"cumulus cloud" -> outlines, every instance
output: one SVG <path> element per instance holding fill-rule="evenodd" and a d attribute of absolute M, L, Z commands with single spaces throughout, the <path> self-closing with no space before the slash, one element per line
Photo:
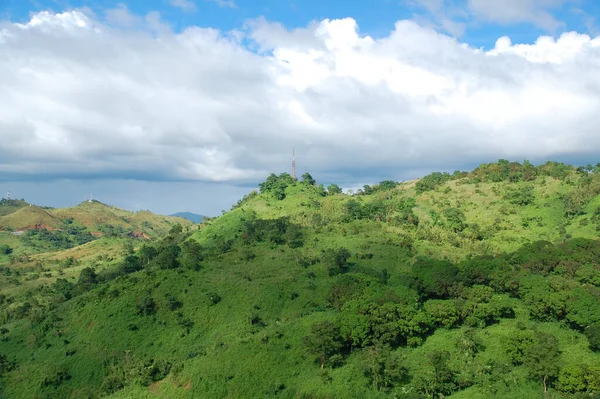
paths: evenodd
<path fill-rule="evenodd" d="M 264 178 L 269 172 L 289 169 L 291 149 L 295 146 L 299 168 L 341 183 L 386 177 L 401 178 L 411 170 L 429 170 L 503 158 L 532 160 L 600 152 L 600 139 L 595 128 L 600 122 L 600 78 L 595 71 L 600 59 L 600 39 L 571 32 L 557 39 L 543 37 L 531 45 L 513 44 L 508 37 L 499 39 L 494 49 L 486 53 L 410 21 L 399 21 L 387 37 L 376 39 L 361 35 L 354 19 L 326 20 L 294 31 L 261 19 L 249 24 L 245 33 L 222 33 L 214 29 L 191 27 L 177 34 L 161 23 L 158 14 L 137 18 L 121 8 L 119 21 L 135 21 L 136 27 L 119 26 L 77 10 L 59 14 L 37 13 L 26 24 L 7 22 L 0 24 L 0 175 L 5 179 L 30 179 L 96 177 L 147 180 L 174 180 L 248 182 Z"/>

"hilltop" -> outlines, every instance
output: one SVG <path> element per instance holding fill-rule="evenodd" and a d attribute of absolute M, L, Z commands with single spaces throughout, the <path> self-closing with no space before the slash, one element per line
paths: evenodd
<path fill-rule="evenodd" d="M 69 227 L 77 227 L 81 228 L 97 237 L 104 236 L 112 236 L 135 235 L 149 237 L 157 237 L 167 233 L 174 223 L 189 225 L 188 221 L 183 218 L 156 215 L 148 211 L 130 212 L 95 201 L 90 202 L 84 202 L 74 207 L 68 208 L 44 208 L 29 205 L 20 207 L 13 207 L 13 211 L 0 217 L 0 230 L 16 231 L 39 230 L 64 230 Z"/>
<path fill-rule="evenodd" d="M 3 198 L 0 201 L 0 216 L 3 216 L 9 214 L 27 206 L 29 206 L 29 204 L 23 200 L 19 200 Z"/>
<path fill-rule="evenodd" d="M 5 397 L 104 397 L 235 398 L 258 397 L 316 398 L 490 398 L 565 398 L 588 397 L 600 391 L 600 314 L 596 305 L 600 297 L 600 166 L 575 167 L 553 162 L 538 166 L 501 160 L 467 172 L 433 173 L 410 183 L 386 181 L 364 187 L 352 195 L 344 194 L 336 184 L 323 188 L 307 173 L 297 182 L 287 174 L 271 175 L 227 212 L 192 229 L 174 225 L 163 238 L 128 247 L 123 241 L 101 245 L 99 240 L 71 249 L 74 258 L 40 258 L 38 266 L 4 268 L 8 274 L 0 303 L 0 361 Z M 28 286 L 29 281 L 41 281 L 53 261 L 65 262 L 64 270 L 77 270 L 76 278 L 48 277 L 48 281 Z"/>

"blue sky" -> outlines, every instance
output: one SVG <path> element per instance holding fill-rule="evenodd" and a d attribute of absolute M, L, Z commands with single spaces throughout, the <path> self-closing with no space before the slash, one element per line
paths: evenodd
<path fill-rule="evenodd" d="M 217 216 L 271 173 L 289 171 L 291 150 L 295 147 L 299 172 L 309 171 L 320 183 L 337 183 L 349 190 L 386 179 L 409 180 L 433 171 L 465 170 L 500 158 L 538 163 L 554 160 L 583 164 L 600 162 L 600 113 L 600 47 L 596 19 L 600 14 L 600 0 L 372 0 L 368 1 L 286 0 L 0 0 L 0 193 L 8 192 L 37 204 L 61 207 L 77 204 L 92 193 L 96 199 L 128 209 L 148 209 L 161 213 L 188 211 Z M 156 12 L 173 30 L 166 29 L 153 18 Z M 548 34 L 552 39 L 537 40 Z"/>
<path fill-rule="evenodd" d="M 596 34 L 596 18 L 600 13 L 600 2 L 593 0 L 523 0 L 524 3 L 556 3 L 544 8 L 563 25 L 553 30 L 545 29 L 529 21 L 504 22 L 500 23 L 479 19 L 471 14 L 466 0 L 356 0 L 352 1 L 296 0 L 178 0 L 183 3 L 193 4 L 193 9 L 172 5 L 176 0 L 0 0 L 0 15 L 6 19 L 26 21 L 30 13 L 46 9 L 58 12 L 79 7 L 88 7 L 100 14 L 123 3 L 134 13 L 142 15 L 152 11 L 158 11 L 163 19 L 178 31 L 189 26 L 213 27 L 226 31 L 243 28 L 246 21 L 263 16 L 270 21 L 277 21 L 289 28 L 305 27 L 310 21 L 351 17 L 357 21 L 362 34 L 383 38 L 392 30 L 396 21 L 403 19 L 415 19 L 421 22 L 435 23 L 439 16 L 426 4 L 443 3 L 443 7 L 452 7 L 468 14 L 456 16 L 456 20 L 466 24 L 465 32 L 459 39 L 475 47 L 492 48 L 497 38 L 507 35 L 517 43 L 532 43 L 541 35 L 559 35 L 563 32 L 572 30 Z"/>

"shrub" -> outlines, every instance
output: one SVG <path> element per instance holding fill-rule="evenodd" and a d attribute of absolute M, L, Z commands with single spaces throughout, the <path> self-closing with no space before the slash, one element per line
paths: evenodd
<path fill-rule="evenodd" d="M 149 296 L 144 296 L 141 300 L 137 307 L 137 314 L 147 316 L 155 314 L 157 309 L 157 306 L 153 298 Z"/>
<path fill-rule="evenodd" d="M 173 311 L 182 307 L 183 305 L 183 303 L 174 296 L 169 294 L 166 295 L 167 299 L 167 305 L 170 310 Z"/>
<path fill-rule="evenodd" d="M 0 254 L 9 255 L 13 252 L 13 249 L 11 247 L 6 244 L 1 244 L 0 247 Z"/>
<path fill-rule="evenodd" d="M 214 305 L 219 303 L 220 302 L 222 298 L 216 293 L 214 292 L 212 292 L 207 294 L 208 299 L 210 302 L 210 303 Z"/>
<path fill-rule="evenodd" d="M 425 176 L 416 183 L 415 188 L 418 195 L 425 192 L 435 190 L 437 187 L 450 180 L 452 176 L 445 172 L 443 173 L 439 172 L 435 172 Z"/>

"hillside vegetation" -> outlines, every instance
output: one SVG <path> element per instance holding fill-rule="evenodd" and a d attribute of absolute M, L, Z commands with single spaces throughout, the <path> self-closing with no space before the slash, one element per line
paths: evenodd
<path fill-rule="evenodd" d="M 323 188 L 307 173 L 299 183 L 286 174 L 270 176 L 228 212 L 193 229 L 172 225 L 164 239 L 143 242 L 117 237 L 66 249 L 79 256 L 62 258 L 62 262 L 77 262 L 77 279 L 57 277 L 31 287 L 26 282 L 35 269 L 14 273 L 20 266 L 6 265 L 5 273 L 12 276 L 0 294 L 0 366 L 4 397 L 69 398 L 247 398 L 251 397 L 318 398 L 589 398 L 600 392 L 600 246 L 600 168 L 589 166 L 579 168 L 552 162 L 538 166 L 502 160 L 468 172 L 434 173 L 410 183 L 385 181 L 348 195 L 335 184 Z M 37 260 L 40 268 L 57 259 L 44 252 Z M 111 261 L 101 267 L 96 254 L 110 252 Z"/>
<path fill-rule="evenodd" d="M 30 205 L 23 200 L 19 200 L 3 198 L 0 201 L 0 217 L 14 212 L 19 209 Z"/>
<path fill-rule="evenodd" d="M 44 295 L 45 287 L 53 284 L 58 280 L 76 282 L 83 268 L 91 266 L 97 273 L 109 269 L 116 263 L 121 261 L 124 255 L 148 240 L 163 238 L 175 225 L 179 228 L 191 228 L 192 224 L 185 219 L 155 215 L 147 211 L 134 213 L 126 211 L 97 202 L 83 203 L 73 208 L 57 209 L 32 206 L 21 200 L 3 200 L 0 204 L 4 214 L 0 219 L 0 300 L 6 307 L 6 312 L 0 316 L 0 322 L 10 319 L 13 311 L 23 304 L 42 314 L 47 310 L 48 302 Z"/>

